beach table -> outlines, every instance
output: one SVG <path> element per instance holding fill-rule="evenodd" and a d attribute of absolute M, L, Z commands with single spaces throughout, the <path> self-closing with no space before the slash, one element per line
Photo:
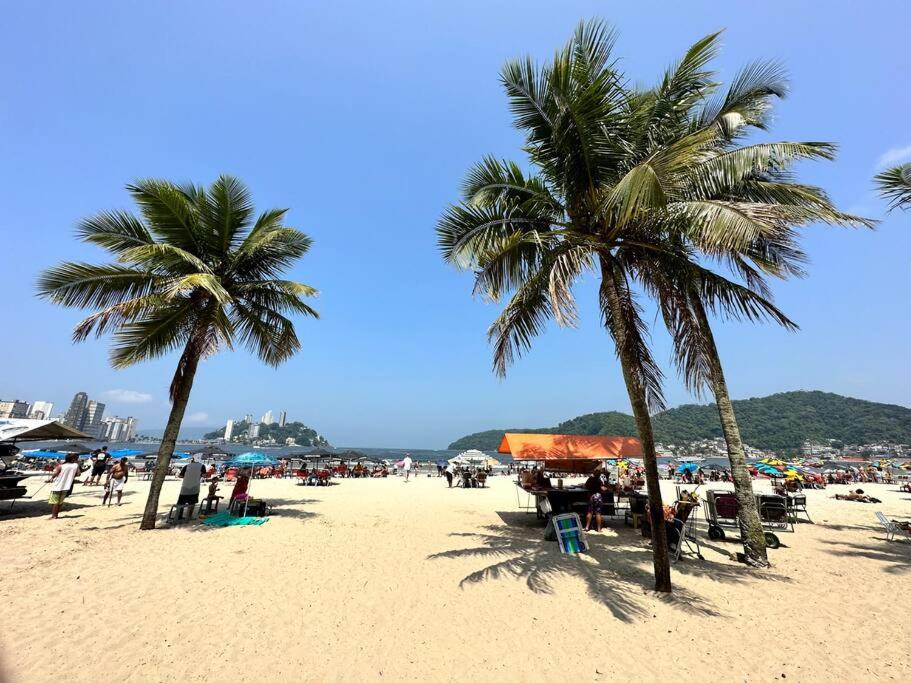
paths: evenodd
<path fill-rule="evenodd" d="M 551 514 L 563 514 L 576 511 L 580 508 L 587 508 L 590 495 L 589 491 L 581 486 L 574 486 L 559 488 L 533 488 L 529 489 L 519 486 L 524 491 L 535 499 L 535 508 L 539 519 L 548 519 Z M 613 492 L 607 492 L 603 494 L 602 515 L 612 517 L 618 515 L 618 508 Z M 547 501 L 548 505 L 543 505 L 543 501 Z"/>

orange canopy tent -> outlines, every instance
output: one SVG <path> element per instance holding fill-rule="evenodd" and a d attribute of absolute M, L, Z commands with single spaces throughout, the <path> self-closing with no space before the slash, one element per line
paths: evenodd
<path fill-rule="evenodd" d="M 548 469 L 571 472 L 591 472 L 598 461 L 615 458 L 642 457 L 641 443 L 636 437 L 620 436 L 600 436 L 511 433 L 505 433 L 497 452 L 511 454 L 514 460 L 543 461 Z"/>

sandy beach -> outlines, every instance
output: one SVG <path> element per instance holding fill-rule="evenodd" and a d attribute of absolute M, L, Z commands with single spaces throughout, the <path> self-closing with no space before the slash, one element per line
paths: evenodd
<path fill-rule="evenodd" d="M 71 681 L 334 680 L 515 680 L 705 679 L 707 671 L 719 680 L 911 680 L 906 634 L 911 593 L 911 543 L 887 543 L 873 515 L 878 509 L 893 517 L 911 517 L 911 496 L 890 485 L 864 485 L 881 506 L 830 499 L 847 486 L 807 492 L 814 524 L 801 523 L 794 534 L 780 535 L 786 546 L 772 552 L 773 569 L 753 572 L 731 561 L 737 543 L 710 541 L 702 534 L 704 562 L 690 555 L 673 566 L 674 598 L 663 599 L 650 591 L 650 551 L 638 533 L 616 520 L 591 537 L 592 551 L 584 556 L 561 556 L 556 543 L 546 542 L 534 515 L 517 512 L 516 489 L 510 477 L 492 477 L 488 490 L 447 489 L 440 478 L 422 476 L 415 480 L 342 480 L 330 487 L 301 487 L 292 480 L 254 481 L 254 492 L 274 502 L 275 514 L 262 526 L 215 529 L 195 524 L 140 533 L 136 528 L 149 483 L 130 480 L 122 507 L 99 507 L 101 490 L 77 487 L 59 522 L 48 521 L 45 490 L 0 518 L 4 571 L 0 599 L 3 680 L 26 683 L 64 678 Z M 178 482 L 169 480 L 162 493 L 162 512 L 177 496 Z"/>

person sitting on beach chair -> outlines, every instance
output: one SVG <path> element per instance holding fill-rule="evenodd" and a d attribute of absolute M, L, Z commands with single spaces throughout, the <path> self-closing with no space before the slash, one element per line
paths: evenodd
<path fill-rule="evenodd" d="M 249 468 L 245 468 L 238 471 L 236 481 L 229 500 L 233 501 L 242 496 L 246 496 L 247 491 L 251 474 L 251 470 Z"/>
<path fill-rule="evenodd" d="M 222 499 L 222 496 L 217 495 L 219 481 L 218 477 L 214 477 L 211 482 L 209 487 L 207 496 L 205 500 L 208 501 L 217 501 Z"/>

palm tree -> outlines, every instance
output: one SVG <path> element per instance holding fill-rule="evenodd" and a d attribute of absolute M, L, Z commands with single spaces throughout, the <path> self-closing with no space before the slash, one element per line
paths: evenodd
<path fill-rule="evenodd" d="M 811 158 L 832 159 L 835 147 L 826 143 L 770 142 L 741 146 L 740 141 L 752 128 L 765 130 L 773 99 L 785 96 L 788 87 L 781 67 L 773 62 L 755 62 L 737 74 L 728 90 L 717 97 L 717 75 L 706 68 L 716 51 L 718 34 L 713 34 L 696 43 L 655 89 L 637 94 L 634 100 L 640 104 L 635 118 L 645 123 L 637 139 L 645 141 L 640 158 L 660 158 L 669 148 L 685 149 L 692 159 L 676 172 L 654 171 L 659 199 L 651 203 L 654 220 L 668 224 L 655 230 L 666 234 L 670 249 L 679 255 L 650 254 L 638 265 L 640 280 L 658 301 L 667 326 L 675 340 L 677 364 L 692 391 L 710 388 L 716 401 L 740 507 L 740 526 L 747 564 L 768 566 L 763 533 L 755 504 L 742 441 L 706 308 L 728 317 L 755 321 L 770 320 L 794 331 L 798 327 L 773 305 L 765 277 L 801 276 L 805 257 L 796 242 L 795 227 L 814 222 L 842 225 L 873 225 L 870 221 L 839 212 L 820 188 L 795 183 L 790 172 L 795 160 Z M 707 271 L 695 262 L 695 256 L 729 265 L 745 282 L 745 286 Z M 702 237 L 707 217 L 732 236 L 740 232 L 740 238 L 704 241 Z M 697 252 L 682 260 L 677 256 L 688 251 Z"/>
<path fill-rule="evenodd" d="M 281 277 L 312 246 L 309 236 L 282 223 L 288 209 L 271 209 L 256 216 L 247 187 L 231 176 L 220 176 L 208 189 L 191 185 L 178 185 L 162 180 L 142 180 L 127 186 L 142 215 L 110 210 L 82 220 L 76 233 L 83 241 L 103 247 L 116 257 L 117 263 L 102 265 L 66 262 L 45 271 L 38 282 L 39 295 L 61 306 L 96 310 L 74 328 L 74 342 L 113 332 L 112 366 L 119 369 L 181 349 L 181 354 L 170 388 L 171 411 L 158 454 L 156 467 L 140 529 L 154 529 L 160 491 L 167 471 L 200 360 L 240 342 L 267 364 L 275 367 L 301 348 L 289 313 L 317 317 L 318 313 L 301 299 L 317 294 L 313 288 Z"/>
<path fill-rule="evenodd" d="M 696 42 L 653 90 L 631 90 L 609 59 L 613 37 L 600 22 L 581 24 L 573 39 L 546 67 L 538 68 L 529 60 L 507 64 L 502 75 L 517 126 L 526 132 L 525 150 L 537 173 L 527 176 L 516 164 L 487 158 L 468 174 L 461 204 L 450 207 L 438 225 L 439 243 L 448 262 L 476 272 L 475 292 L 496 301 L 509 291 L 515 292 L 491 330 L 496 371 L 502 375 L 516 353 L 525 351 L 550 317 L 567 326 L 576 323 L 571 285 L 583 272 L 594 271 L 600 278 L 600 305 L 605 326 L 615 342 L 643 449 L 653 526 L 661 529 L 657 466 L 649 411 L 662 407 L 661 372 L 650 355 L 634 289 L 637 283 L 657 299 L 677 344 L 679 361 L 693 387 L 707 379 L 721 400 L 749 539 L 760 564 L 764 559 L 764 544 L 749 481 L 736 426 L 704 308 L 754 320 L 768 318 L 794 326 L 771 302 L 762 275 L 794 274 L 802 256 L 794 243 L 793 226 L 815 221 L 853 222 L 833 209 L 824 194 L 814 188 L 786 182 L 787 166 L 800 159 L 832 157 L 833 147 L 825 143 L 775 143 L 737 147 L 733 145 L 747 127 L 762 127 L 770 96 L 780 94 L 775 66 L 755 64 L 738 77 L 724 97 L 708 100 L 715 77 L 706 67 L 717 50 L 717 33 Z M 654 539 L 656 587 L 670 589 L 663 539 Z M 708 268 L 713 262 L 729 266 L 746 281 L 745 286 Z"/>
<path fill-rule="evenodd" d="M 449 207 L 436 227 L 443 258 L 457 267 L 476 271 L 475 292 L 498 302 L 508 291 L 514 294 L 489 330 L 496 372 L 503 376 L 515 355 L 529 348 L 532 340 L 552 317 L 565 326 L 574 324 L 577 315 L 571 286 L 582 273 L 592 270 L 600 275 L 599 302 L 604 325 L 615 344 L 643 450 L 653 537 L 653 560 L 656 591 L 671 592 L 671 581 L 655 447 L 649 411 L 662 408 L 661 373 L 646 343 L 646 330 L 630 281 L 631 275 L 616 254 L 630 237 L 622 219 L 627 207 L 608 202 L 606 189 L 615 188 L 625 175 L 624 134 L 628 128 L 626 98 L 620 75 L 610 63 L 613 35 L 600 23 L 581 24 L 573 37 L 548 65 L 538 68 L 530 59 L 508 62 L 500 74 L 517 127 L 526 133 L 525 151 L 537 174 L 526 175 L 517 164 L 487 157 L 468 174 L 461 203 Z"/>
<path fill-rule="evenodd" d="M 911 207 L 911 162 L 888 169 L 877 175 L 875 179 L 882 197 L 890 202 L 890 210 L 897 207 L 904 209 Z"/>

